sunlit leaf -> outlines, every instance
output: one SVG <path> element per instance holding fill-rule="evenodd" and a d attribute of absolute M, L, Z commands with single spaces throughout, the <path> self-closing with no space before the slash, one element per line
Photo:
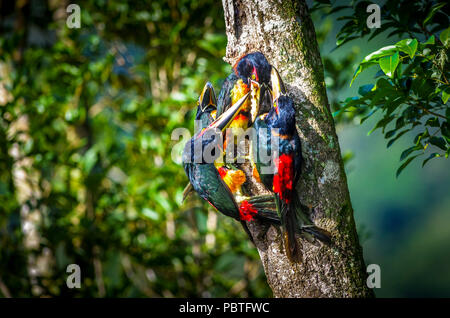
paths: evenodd
<path fill-rule="evenodd" d="M 446 89 L 448 90 L 443 90 L 442 93 L 442 100 L 444 104 L 446 104 L 450 96 L 450 89 Z"/>
<path fill-rule="evenodd" d="M 401 51 L 409 55 L 410 58 L 412 59 L 417 51 L 418 43 L 417 39 L 405 39 L 396 43 L 396 47 Z"/>
<path fill-rule="evenodd" d="M 435 37 L 436 36 L 432 35 L 427 39 L 427 41 L 423 43 L 426 45 L 431 44 L 435 44 Z"/>
<path fill-rule="evenodd" d="M 361 63 L 365 63 L 375 61 L 382 57 L 391 55 L 396 52 L 397 52 L 398 48 L 394 45 L 390 45 L 382 48 L 366 56 Z"/>
<path fill-rule="evenodd" d="M 392 78 L 395 70 L 397 68 L 399 61 L 399 55 L 397 51 L 396 53 L 390 56 L 387 56 L 380 59 L 379 64 L 384 73 L 388 76 Z"/>
<path fill-rule="evenodd" d="M 443 44 L 443 45 L 447 47 L 449 45 L 450 39 L 450 27 L 448 27 L 448 28 L 442 31 L 440 35 L 440 40 Z"/>

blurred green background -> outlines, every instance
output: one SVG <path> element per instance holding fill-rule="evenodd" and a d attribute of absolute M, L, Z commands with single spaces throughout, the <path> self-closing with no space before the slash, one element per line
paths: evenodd
<path fill-rule="evenodd" d="M 222 5 L 213 1 L 81 1 L 81 29 L 71 29 L 66 26 L 68 1 L 44 0 L 0 1 L 0 296 L 141 297 L 271 297 L 257 252 L 237 223 L 215 212 L 194 194 L 182 205 L 182 192 L 187 180 L 181 165 L 172 159 L 171 153 L 180 154 L 170 136 L 175 127 L 188 127 L 192 132 L 196 100 L 206 80 L 213 82 L 217 90 L 232 68 L 221 59 L 225 55 L 226 39 Z M 337 124 L 357 224 L 366 262 L 380 264 L 382 284 L 376 295 L 389 297 L 450 296 L 450 188 L 448 162 L 439 158 L 422 169 L 419 162 L 412 163 L 397 180 L 395 174 L 400 152 L 415 133 L 407 134 L 388 150 L 380 132 L 367 136 L 375 118 L 360 126 L 358 121 L 340 119 Z M 325 67 L 328 93 L 331 105 L 356 94 L 357 86 L 348 87 L 356 65 L 368 53 L 392 42 L 381 35 L 368 44 L 363 37 L 334 51 L 339 14 L 323 16 L 319 11 L 312 14 Z M 73 263 L 80 265 L 82 273 L 82 289 L 66 288 L 66 266 Z M 357 79 L 359 85 L 372 76 L 368 72 Z"/>

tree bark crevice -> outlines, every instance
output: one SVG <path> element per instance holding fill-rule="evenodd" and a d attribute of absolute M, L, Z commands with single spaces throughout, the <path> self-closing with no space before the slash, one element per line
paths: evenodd
<path fill-rule="evenodd" d="M 276 67 L 284 81 L 289 95 L 294 101 L 297 113 L 296 119 L 298 131 L 302 142 L 302 152 L 305 159 L 301 179 L 297 187 L 302 203 L 311 207 L 312 213 L 311 218 L 316 225 L 329 231 L 333 237 L 333 245 L 314 244 L 302 239 L 298 239 L 302 247 L 303 259 L 302 264 L 291 264 L 284 253 L 283 238 L 279 230 L 274 227 L 268 228 L 256 222 L 247 222 L 255 241 L 268 281 L 275 297 L 371 297 L 373 293 L 366 285 L 366 271 L 356 231 L 348 187 L 333 119 L 329 108 L 324 81 L 323 68 L 313 25 L 305 1 L 246 0 L 223 0 L 228 43 L 224 60 L 233 65 L 242 55 L 257 51 L 262 52 L 272 65 Z M 251 194 L 262 194 L 258 187 L 252 187 Z M 250 174 L 246 173 L 251 183 L 255 183 Z"/>

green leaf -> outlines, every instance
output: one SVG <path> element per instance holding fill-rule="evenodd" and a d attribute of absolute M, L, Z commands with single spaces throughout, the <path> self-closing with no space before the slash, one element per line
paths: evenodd
<path fill-rule="evenodd" d="M 444 5 L 445 7 L 446 3 L 439 3 L 435 5 L 434 5 L 431 9 L 424 21 L 423 24 L 424 26 L 431 21 L 431 20 L 438 10 L 440 10 Z"/>
<path fill-rule="evenodd" d="M 348 37 L 340 38 L 336 41 L 336 45 L 337 47 L 342 45 L 354 39 L 359 38 L 356 36 L 351 36 L 353 37 Z"/>
<path fill-rule="evenodd" d="M 402 161 L 406 158 L 413 152 L 421 149 L 422 148 L 417 146 L 413 146 L 409 148 L 408 148 L 402 152 L 401 156 L 400 157 L 400 161 Z"/>
<path fill-rule="evenodd" d="M 392 99 L 395 95 L 399 95 L 399 92 L 397 91 L 394 92 L 389 94 L 390 100 L 386 102 L 385 108 L 387 108 L 386 115 L 390 115 L 392 113 L 404 102 L 405 102 L 405 97 L 403 96 L 398 97 L 393 100 Z"/>
<path fill-rule="evenodd" d="M 438 153 L 432 153 L 428 158 L 423 161 L 422 166 L 423 168 L 427 162 L 432 159 L 438 157 L 440 157 L 440 154 Z"/>
<path fill-rule="evenodd" d="M 359 86 L 358 93 L 363 96 L 370 92 L 374 87 L 374 84 L 368 84 L 364 85 L 360 87 Z"/>
<path fill-rule="evenodd" d="M 380 59 L 379 64 L 384 73 L 388 76 L 392 78 L 394 74 L 394 72 L 398 65 L 399 61 L 399 53 L 397 52 L 391 56 L 387 56 Z"/>
<path fill-rule="evenodd" d="M 443 121 L 441 125 L 441 131 L 442 135 L 449 144 L 450 144 L 450 123 L 446 121 Z"/>
<path fill-rule="evenodd" d="M 447 91 L 449 90 L 443 90 L 442 93 L 442 100 L 444 104 L 446 104 L 450 96 L 450 92 Z"/>
<path fill-rule="evenodd" d="M 397 129 L 397 130 L 401 128 L 405 125 L 405 122 L 404 117 L 400 116 L 402 117 L 400 117 L 396 120 L 395 129 Z"/>
<path fill-rule="evenodd" d="M 428 45 L 430 44 L 434 45 L 435 43 L 435 36 L 433 35 L 431 35 L 426 42 L 425 42 L 422 44 Z"/>
<path fill-rule="evenodd" d="M 433 145 L 436 146 L 445 151 L 446 149 L 447 151 L 446 143 L 444 139 L 445 138 L 434 136 L 433 136 L 429 138 L 429 142 Z"/>
<path fill-rule="evenodd" d="M 350 84 L 350 88 L 351 87 L 354 81 L 358 76 L 361 72 L 374 65 L 375 65 L 379 64 L 375 62 L 364 62 L 366 63 L 361 63 L 356 70 L 353 76 L 352 80 Z"/>
<path fill-rule="evenodd" d="M 408 158 L 409 159 L 405 161 L 398 169 L 396 173 L 396 177 L 398 178 L 398 177 L 403 170 L 417 157 L 421 155 L 422 154 L 417 154 L 419 155 L 416 155 L 412 157 Z"/>
<path fill-rule="evenodd" d="M 361 98 L 361 99 L 355 96 L 353 97 L 346 98 L 346 99 L 343 103 L 343 104 L 342 108 L 345 109 L 352 107 L 357 107 L 361 104 L 363 104 L 363 98 Z"/>
<path fill-rule="evenodd" d="M 386 133 L 384 137 L 387 139 L 393 137 L 395 135 L 396 131 L 394 128 L 393 130 L 391 130 L 387 132 Z"/>
<path fill-rule="evenodd" d="M 379 108 L 374 108 L 368 115 L 364 117 L 360 120 L 360 124 L 361 124 L 365 121 L 376 112 Z"/>
<path fill-rule="evenodd" d="M 409 55 L 411 59 L 413 58 L 417 50 L 418 44 L 418 43 L 417 39 L 405 39 L 396 43 L 396 47 L 401 51 Z"/>
<path fill-rule="evenodd" d="M 415 139 L 414 137 L 414 142 L 416 146 L 422 145 L 421 144 L 421 140 L 425 138 L 430 136 L 429 133 L 428 129 L 425 129 L 425 131 L 416 135 Z"/>
<path fill-rule="evenodd" d="M 426 122 L 425 124 L 426 126 L 435 127 L 439 127 L 440 125 L 438 118 L 434 117 L 433 118 L 429 118 Z"/>
<path fill-rule="evenodd" d="M 396 137 L 390 140 L 389 141 L 387 145 L 387 148 L 391 147 L 393 143 L 397 140 L 403 135 L 409 131 L 411 130 L 409 129 L 407 129 L 403 131 L 399 133 L 398 133 Z"/>
<path fill-rule="evenodd" d="M 391 45 L 382 48 L 366 56 L 361 63 L 374 62 L 378 59 L 382 57 L 388 56 L 394 54 L 398 50 L 396 46 L 395 45 Z"/>
<path fill-rule="evenodd" d="M 346 110 L 343 108 L 340 109 L 332 113 L 332 117 L 336 117 L 340 114 Z"/>
<path fill-rule="evenodd" d="M 450 39 L 450 27 L 442 31 L 440 35 L 440 39 L 444 46 L 447 47 L 449 45 Z"/>
<path fill-rule="evenodd" d="M 379 128 L 383 128 L 383 132 L 387 124 L 388 124 L 396 117 L 392 115 L 390 116 L 385 116 L 384 118 L 377 122 L 376 126 L 370 131 L 368 132 L 368 136 L 369 135 L 374 131 Z"/>
<path fill-rule="evenodd" d="M 387 46 L 380 49 L 374 52 L 373 52 L 365 57 L 356 70 L 351 81 L 350 85 L 351 87 L 354 81 L 358 76 L 361 72 L 370 67 L 378 64 L 377 60 L 382 57 L 394 54 L 397 50 L 396 46 L 392 45 L 391 46 Z"/>

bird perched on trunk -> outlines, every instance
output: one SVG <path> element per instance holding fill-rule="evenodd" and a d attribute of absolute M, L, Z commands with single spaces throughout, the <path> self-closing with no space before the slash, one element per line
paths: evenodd
<path fill-rule="evenodd" d="M 250 92 L 250 97 L 243 106 L 242 109 L 236 117 L 230 124 L 231 131 L 226 137 L 224 144 L 225 150 L 230 140 L 230 133 L 237 137 L 240 133 L 239 128 L 245 130 L 251 125 L 259 114 L 267 112 L 270 108 L 271 101 L 267 99 L 266 91 L 270 90 L 270 74 L 272 66 L 268 62 L 264 55 L 259 52 L 254 52 L 243 56 L 237 61 L 233 67 L 233 72 L 226 79 L 222 87 L 218 97 L 217 115 L 221 114 L 246 94 Z"/>
<path fill-rule="evenodd" d="M 194 135 L 198 133 L 203 129 L 204 129 L 215 120 L 217 111 L 216 106 L 216 97 L 213 86 L 210 82 L 207 82 L 204 87 L 198 99 L 197 105 L 197 111 L 195 119 L 196 120 L 195 131 Z M 236 169 L 232 169 L 224 164 L 225 163 L 215 161 L 215 165 L 218 170 L 220 175 L 235 197 L 243 197 L 241 189 L 242 184 L 247 180 L 242 170 Z M 194 190 L 190 182 L 185 188 L 183 192 L 183 202 L 189 194 Z"/>
<path fill-rule="evenodd" d="M 241 109 L 249 96 L 249 94 L 246 94 L 226 111 L 206 127 L 197 132 L 197 134 L 186 143 L 183 153 L 183 166 L 193 188 L 197 192 L 201 198 L 205 200 L 219 211 L 225 215 L 231 217 L 240 221 L 250 238 L 252 238 L 245 222 L 256 218 L 274 224 L 281 224 L 276 212 L 269 209 L 265 209 L 266 203 L 262 202 L 260 205 L 261 198 L 249 199 L 238 204 L 235 199 L 230 189 L 224 181 L 214 162 L 220 155 L 220 138 L 223 132 L 229 125 Z M 212 111 L 212 108 L 206 108 L 203 110 L 200 106 L 197 112 Z M 197 118 L 202 118 L 206 114 L 197 114 Z M 220 134 L 216 134 L 219 130 Z"/>
<path fill-rule="evenodd" d="M 268 113 L 259 116 L 254 123 L 256 131 L 256 145 L 253 145 L 253 160 L 260 179 L 266 188 L 274 193 L 277 210 L 280 216 L 285 234 L 286 254 L 292 262 L 301 262 L 301 252 L 294 233 L 304 231 L 325 242 L 330 242 L 329 233 L 314 226 L 302 210 L 300 201 L 294 188 L 299 180 L 302 161 L 300 140 L 295 125 L 295 112 L 292 99 L 285 95 L 285 89 L 277 71 L 273 67 L 271 74 L 273 106 Z M 268 155 L 271 160 L 264 160 Z"/>
<path fill-rule="evenodd" d="M 213 86 L 210 82 L 207 82 L 204 87 L 198 99 L 197 104 L 197 110 L 195 120 L 194 130 L 194 134 L 196 134 L 213 122 L 216 117 L 217 106 L 217 102 L 216 97 Z M 193 191 L 192 183 L 189 183 L 185 188 L 183 192 L 183 202 L 189 194 Z"/>

